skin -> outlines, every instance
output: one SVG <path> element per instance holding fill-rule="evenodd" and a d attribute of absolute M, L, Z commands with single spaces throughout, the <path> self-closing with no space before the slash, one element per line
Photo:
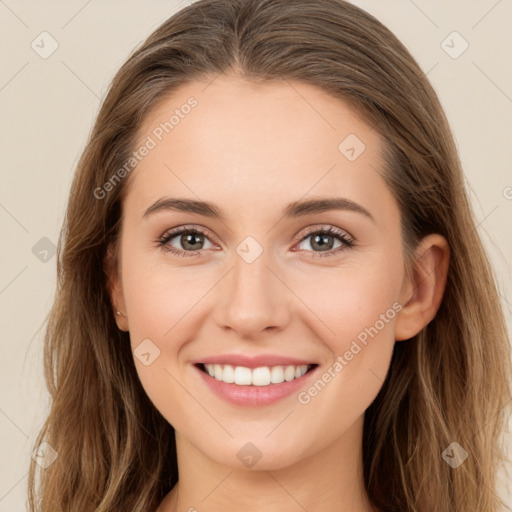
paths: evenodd
<path fill-rule="evenodd" d="M 198 510 L 211 511 L 372 511 L 363 485 L 362 436 L 364 413 L 378 393 L 388 371 L 394 343 L 415 336 L 436 314 L 444 290 L 449 254 L 447 243 L 440 235 L 428 235 L 417 248 L 418 262 L 410 279 L 406 276 L 398 205 L 381 176 L 381 137 L 345 103 L 310 85 L 284 82 L 254 84 L 236 75 L 220 76 L 209 82 L 192 82 L 181 87 L 150 111 L 139 131 L 141 144 L 154 129 L 193 95 L 199 103 L 134 169 L 123 207 L 119 274 L 112 259 L 108 259 L 111 300 L 126 317 L 116 316 L 119 328 L 130 332 L 132 351 L 148 337 L 161 353 L 148 367 L 134 358 L 140 381 L 152 402 L 175 429 L 180 481 L 159 506 L 158 512 Z M 202 357 L 228 353 L 277 354 L 318 362 L 320 377 L 364 329 L 372 325 L 396 302 L 402 308 L 306 406 L 298 402 L 296 393 L 265 407 L 235 406 L 212 394 L 191 363 Z M 354 211 L 336 210 L 283 219 L 280 210 L 295 200 L 343 196 L 368 209 L 374 220 Z M 158 247 L 157 240 L 170 229 L 184 225 L 204 227 L 209 235 L 199 239 L 200 256 L 180 257 Z M 142 220 L 145 210 L 164 195 L 214 202 L 226 217 L 223 221 L 188 212 L 162 211 Z M 334 236 L 330 257 L 313 257 L 322 252 L 305 229 L 331 226 L 351 235 L 356 245 L 334 253 L 342 243 Z M 349 161 L 337 148 L 348 134 L 355 134 L 367 147 L 355 161 Z M 263 247 L 263 253 L 251 264 L 238 255 L 235 248 L 249 235 Z M 252 468 L 247 468 L 236 455 L 250 441 L 263 456 Z M 188 252 L 179 234 L 167 244 Z"/>

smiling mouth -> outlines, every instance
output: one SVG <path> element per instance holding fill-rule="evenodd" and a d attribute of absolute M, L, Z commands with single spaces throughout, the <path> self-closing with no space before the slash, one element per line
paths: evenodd
<path fill-rule="evenodd" d="M 254 368 L 250 368 L 242 366 L 236 366 L 221 364 L 210 364 L 198 363 L 195 366 L 208 375 L 216 380 L 229 384 L 234 384 L 240 386 L 264 386 L 275 385 L 299 379 L 316 368 L 319 364 L 297 365 L 286 365 L 264 366 Z"/>

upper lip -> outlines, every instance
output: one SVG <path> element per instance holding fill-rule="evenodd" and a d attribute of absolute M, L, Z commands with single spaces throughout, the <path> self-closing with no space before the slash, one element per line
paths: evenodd
<path fill-rule="evenodd" d="M 267 366 L 284 366 L 291 365 L 296 366 L 316 364 L 311 361 L 290 357 L 270 354 L 252 355 L 253 356 L 238 354 L 225 354 L 223 355 L 217 355 L 201 358 L 200 360 L 194 361 L 194 364 L 215 364 L 247 367 L 252 368 Z"/>

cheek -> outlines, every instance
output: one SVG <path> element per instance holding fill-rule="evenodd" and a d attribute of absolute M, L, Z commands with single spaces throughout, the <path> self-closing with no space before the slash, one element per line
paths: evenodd
<path fill-rule="evenodd" d="M 400 267 L 391 268 L 383 261 L 364 268 L 340 269 L 335 276 L 315 281 L 315 287 L 309 287 L 309 295 L 303 299 L 329 329 L 321 327 L 323 345 L 327 347 L 330 358 L 311 386 L 303 389 L 297 400 L 306 410 L 312 432 L 324 430 L 327 436 L 337 437 L 360 417 L 373 401 L 381 388 L 389 368 L 395 342 L 394 325 L 397 314 L 401 307 L 397 300 L 401 283 Z M 329 419 L 328 428 L 322 423 Z M 314 323 L 318 326 L 318 318 Z"/>
<path fill-rule="evenodd" d="M 310 314 L 311 326 L 315 325 L 329 353 L 328 370 L 325 376 L 330 391 L 323 393 L 323 404 L 334 403 L 342 399 L 349 410 L 362 412 L 376 396 L 388 371 L 395 341 L 394 328 L 397 315 L 403 306 L 398 302 L 403 278 L 402 253 L 394 247 L 386 251 L 375 252 L 362 264 L 342 266 L 323 272 L 317 272 L 314 281 L 304 279 L 297 292 L 315 315 Z M 311 390 L 313 395 L 317 390 Z"/>
<path fill-rule="evenodd" d="M 380 339 L 393 337 L 393 327 L 403 279 L 403 269 L 400 251 L 390 252 L 377 252 L 365 258 L 363 263 L 343 264 L 336 268 L 323 268 L 315 272 L 313 280 L 311 274 L 300 278 L 294 277 L 294 290 L 310 308 L 316 319 L 320 319 L 325 327 L 322 332 L 328 333 L 325 340 L 330 340 L 329 345 L 333 352 L 342 353 L 349 349 L 351 341 L 359 337 L 363 342 L 369 328 L 375 337 L 374 326 L 382 335 Z"/>
<path fill-rule="evenodd" d="M 147 396 L 169 423 L 176 427 L 182 427 L 187 422 L 186 417 L 194 408 L 194 402 L 182 388 L 183 377 L 178 361 L 182 349 L 192 337 L 193 329 L 197 328 L 197 320 L 194 316 L 195 306 L 208 290 L 200 281 L 194 280 L 192 267 L 179 269 L 153 262 L 154 258 L 140 251 L 127 249 L 123 261 L 123 291 L 129 319 L 130 342 L 137 374 Z"/>
<path fill-rule="evenodd" d="M 197 278 L 197 267 L 192 266 L 184 267 L 169 264 L 165 258 L 165 253 L 159 249 L 143 250 L 127 241 L 126 254 L 123 258 L 123 291 L 129 318 L 130 334 L 134 345 L 139 339 L 148 338 L 153 338 L 167 344 L 167 340 L 175 338 L 177 333 L 181 332 L 189 320 L 190 314 L 214 283 L 214 275 L 211 281 Z M 132 244 L 134 249 L 129 250 Z"/>

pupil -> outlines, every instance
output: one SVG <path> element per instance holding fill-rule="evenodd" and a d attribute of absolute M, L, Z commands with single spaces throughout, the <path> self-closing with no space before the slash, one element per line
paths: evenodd
<path fill-rule="evenodd" d="M 193 246 L 189 248 L 195 249 L 196 248 L 192 245 L 199 243 L 200 245 L 200 241 L 198 241 L 198 239 L 200 235 L 192 234 L 187 234 L 182 237 L 182 241 L 183 247 L 187 248 L 187 244 L 189 244 Z"/>
<path fill-rule="evenodd" d="M 312 246 L 316 245 L 315 244 L 319 243 L 319 248 L 322 250 L 326 250 L 331 249 L 333 245 L 333 241 L 331 236 L 329 235 L 320 234 L 313 237 L 313 242 Z M 330 243 L 327 242 L 326 239 L 330 239 Z"/>

